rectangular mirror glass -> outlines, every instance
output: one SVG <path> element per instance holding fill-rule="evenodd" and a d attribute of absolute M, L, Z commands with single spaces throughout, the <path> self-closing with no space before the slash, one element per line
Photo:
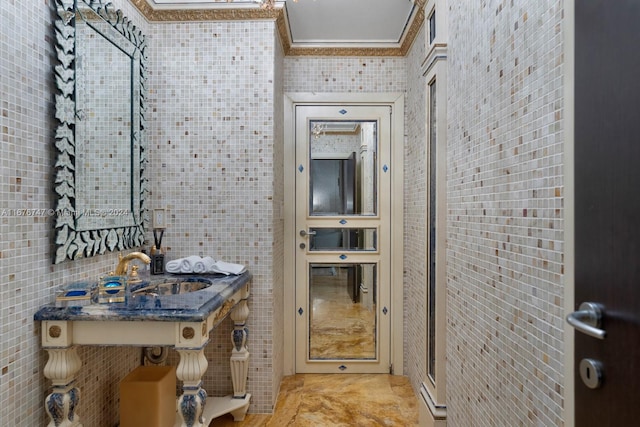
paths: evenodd
<path fill-rule="evenodd" d="M 377 161 L 377 121 L 333 121 L 311 120 L 309 134 L 310 172 L 309 187 L 309 211 L 311 216 L 328 215 L 376 215 L 377 211 L 376 189 L 377 185 L 376 165 Z"/>
<path fill-rule="evenodd" d="M 309 266 L 309 304 L 307 312 L 309 316 L 309 360 L 347 359 L 354 360 L 371 360 L 377 358 L 377 321 L 376 316 L 377 288 L 376 263 L 354 264 L 334 264 L 316 263 Z"/>
<path fill-rule="evenodd" d="M 78 2 L 75 27 L 76 33 L 76 190 L 77 230 L 89 230 L 97 228 L 134 225 L 133 211 L 140 192 L 134 192 L 132 188 L 139 188 L 139 175 L 134 174 L 133 165 L 139 162 L 138 151 L 132 145 L 135 116 L 140 114 L 139 105 L 133 104 L 134 92 L 139 90 L 139 84 L 132 84 L 139 61 L 139 52 L 134 45 L 85 3 Z M 119 215 L 106 215 L 111 210 Z"/>
<path fill-rule="evenodd" d="M 311 228 L 310 239 L 310 251 L 377 251 L 377 230 L 373 228 L 358 229 L 354 228 Z"/>

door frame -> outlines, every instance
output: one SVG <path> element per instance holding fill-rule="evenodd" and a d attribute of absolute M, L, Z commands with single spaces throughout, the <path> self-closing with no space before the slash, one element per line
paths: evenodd
<path fill-rule="evenodd" d="M 283 375 L 294 375 L 296 370 L 295 361 L 296 344 L 295 339 L 296 301 L 295 296 L 295 262 L 297 237 L 295 226 L 295 185 L 296 175 L 295 142 L 295 110 L 298 105 L 364 105 L 387 106 L 391 107 L 391 190 L 392 194 L 391 209 L 391 299 L 390 308 L 391 324 L 390 361 L 395 374 L 403 374 L 403 211 L 404 115 L 404 93 L 324 93 L 292 92 L 284 94 L 284 204 L 283 208 L 284 230 L 284 352 L 283 358 L 284 368 Z"/>
<path fill-rule="evenodd" d="M 564 313 L 568 314 L 575 310 L 575 198 L 575 169 L 574 150 L 575 138 L 574 134 L 575 118 L 575 108 L 574 104 L 575 96 L 574 80 L 575 54 L 575 0 L 567 0 L 564 5 L 564 15 L 565 23 L 563 31 L 564 55 L 564 140 L 564 185 L 565 189 L 564 220 L 565 261 L 564 278 Z M 564 423 L 565 427 L 575 427 L 575 368 L 574 355 L 575 351 L 574 338 L 574 328 L 564 321 Z"/>

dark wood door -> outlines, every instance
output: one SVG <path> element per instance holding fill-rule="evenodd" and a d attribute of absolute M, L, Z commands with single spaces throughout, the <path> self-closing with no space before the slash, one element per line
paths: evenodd
<path fill-rule="evenodd" d="M 581 302 L 593 302 L 602 305 L 602 329 L 606 331 L 606 336 L 602 341 L 575 330 L 576 393 L 576 426 L 614 426 L 619 427 L 640 426 L 640 0 L 576 0 L 575 65 L 575 243 L 575 293 L 576 311 Z M 587 358 L 602 362 L 602 385 L 592 390 L 586 386 L 579 373 L 580 362 Z"/>

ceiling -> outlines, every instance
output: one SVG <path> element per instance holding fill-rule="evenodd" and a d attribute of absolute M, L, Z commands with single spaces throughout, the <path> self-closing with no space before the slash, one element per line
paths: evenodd
<path fill-rule="evenodd" d="M 378 46 L 382 45 L 389 46 L 399 45 L 412 15 L 414 4 L 409 0 L 300 0 L 296 2 L 286 1 L 286 7 L 291 36 L 292 45 L 318 45 L 323 46 L 332 45 L 336 46 L 355 45 L 361 47 Z"/>
<path fill-rule="evenodd" d="M 131 0 L 151 21 L 251 19 L 276 19 L 278 27 L 287 55 L 352 55 L 403 56 L 408 49 L 423 18 L 422 6 L 425 0 L 274 0 L 273 8 L 264 8 L 259 4 L 260 0 Z"/>

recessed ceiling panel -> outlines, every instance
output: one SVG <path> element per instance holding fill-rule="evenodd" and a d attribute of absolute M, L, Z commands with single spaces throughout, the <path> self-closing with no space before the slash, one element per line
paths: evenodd
<path fill-rule="evenodd" d="M 196 4 L 199 5 L 222 6 L 226 4 L 233 3 L 257 3 L 253 0 L 235 0 L 231 1 L 223 0 L 150 0 L 153 4 L 170 5 L 178 5 L 182 6 L 187 5 L 192 5 Z"/>
<path fill-rule="evenodd" d="M 351 45 L 398 44 L 401 40 L 405 29 L 412 15 L 414 4 L 412 0 L 299 0 L 295 2 L 291 0 L 285 0 L 292 43 L 297 45 L 304 44 L 321 45 L 329 43 Z"/>
<path fill-rule="evenodd" d="M 245 8 L 247 7 L 256 8 L 260 5 L 254 0 L 235 0 L 231 1 L 223 0 L 146 0 L 154 9 L 176 9 L 178 10 L 182 9 L 186 10 L 191 9 L 222 9 Z"/>

